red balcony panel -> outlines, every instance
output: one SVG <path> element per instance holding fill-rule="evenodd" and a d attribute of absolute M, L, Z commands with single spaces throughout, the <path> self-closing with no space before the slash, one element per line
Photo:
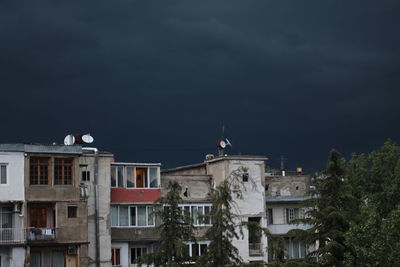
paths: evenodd
<path fill-rule="evenodd" d="M 142 202 L 153 202 L 157 200 L 161 195 L 161 190 L 159 189 L 138 189 L 116 188 L 111 188 L 111 202 L 114 203 L 122 203 L 127 202 L 125 203 Z"/>

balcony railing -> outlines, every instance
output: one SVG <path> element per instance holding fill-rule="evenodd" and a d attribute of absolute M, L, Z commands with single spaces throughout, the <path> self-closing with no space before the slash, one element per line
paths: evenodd
<path fill-rule="evenodd" d="M 55 228 L 28 228 L 27 231 L 27 240 L 30 241 L 54 241 L 56 238 L 56 233 Z"/>
<path fill-rule="evenodd" d="M 21 228 L 0 228 L 0 244 L 4 244 L 21 243 L 25 242 L 26 238 L 25 237 L 25 229 Z"/>
<path fill-rule="evenodd" d="M 261 256 L 262 254 L 262 244 L 260 243 L 249 243 L 249 255 L 252 256 Z"/>

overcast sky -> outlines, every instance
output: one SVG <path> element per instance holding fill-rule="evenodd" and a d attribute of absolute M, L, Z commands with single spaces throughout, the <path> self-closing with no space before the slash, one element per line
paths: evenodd
<path fill-rule="evenodd" d="M 279 157 L 284 154 L 289 168 L 301 166 L 308 172 L 324 169 L 330 148 L 336 148 L 347 157 L 351 152 L 368 152 L 380 146 L 388 138 L 400 141 L 400 1 L 356 1 L 240 0 L 182 1 L 156 0 L 14 1 L 0 0 L 0 107 L 1 121 L 0 142 L 61 143 L 68 133 L 91 133 L 95 139 L 95 146 L 114 153 L 117 161 L 142 162 L 161 162 L 165 168 L 201 162 L 206 154 L 216 152 L 215 141 L 221 136 L 222 124 L 233 147 L 227 153 L 267 156 L 272 167 L 279 167 Z"/>

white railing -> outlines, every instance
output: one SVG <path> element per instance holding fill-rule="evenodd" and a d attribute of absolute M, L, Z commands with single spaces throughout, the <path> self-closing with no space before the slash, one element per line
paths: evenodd
<path fill-rule="evenodd" d="M 30 241 L 51 241 L 55 240 L 56 236 L 56 233 L 55 228 L 28 228 L 27 231 L 27 240 Z"/>
<path fill-rule="evenodd" d="M 257 256 L 262 255 L 262 244 L 260 243 L 249 243 L 249 255 L 252 256 Z"/>
<path fill-rule="evenodd" d="M 26 238 L 25 237 L 25 229 L 21 228 L 0 228 L 0 244 L 3 243 L 21 243 L 25 242 Z"/>

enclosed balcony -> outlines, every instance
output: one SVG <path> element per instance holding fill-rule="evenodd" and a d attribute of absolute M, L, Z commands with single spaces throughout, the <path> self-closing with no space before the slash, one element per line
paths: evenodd
<path fill-rule="evenodd" d="M 54 228 L 30 228 L 26 229 L 26 234 L 27 240 L 31 242 L 40 241 L 52 241 L 56 240 L 56 229 Z"/>

